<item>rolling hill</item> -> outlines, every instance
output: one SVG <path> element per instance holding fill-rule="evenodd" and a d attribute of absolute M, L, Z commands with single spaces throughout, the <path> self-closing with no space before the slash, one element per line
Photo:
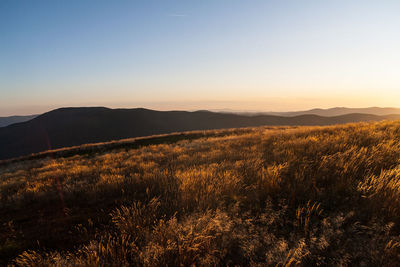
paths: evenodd
<path fill-rule="evenodd" d="M 267 125 L 275 126 L 282 125 L 292 126 L 297 125 L 329 125 L 365 121 L 372 121 L 400 119 L 400 115 L 393 115 L 381 116 L 366 114 L 350 114 L 332 117 L 325 117 L 314 115 L 302 115 L 290 117 L 267 115 L 244 116 L 244 115 L 217 113 L 206 111 L 189 112 L 183 111 L 158 111 L 143 109 L 111 109 L 99 107 L 91 108 L 62 108 L 45 113 L 29 121 L 15 124 L 0 128 L 0 159 L 4 159 L 16 157 L 47 150 L 84 144 L 102 142 L 127 138 L 186 131 L 260 126 Z"/>

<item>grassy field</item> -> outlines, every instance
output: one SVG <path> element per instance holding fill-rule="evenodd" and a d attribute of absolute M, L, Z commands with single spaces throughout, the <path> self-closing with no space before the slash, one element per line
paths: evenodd
<path fill-rule="evenodd" d="M 228 265 L 275 266 L 344 265 L 399 266 L 400 259 L 400 122 L 381 122 L 377 123 L 363 123 L 324 127 L 265 127 L 186 133 L 79 147 L 46 153 L 0 164 L 0 265 L 33 266 L 203 266 Z"/>

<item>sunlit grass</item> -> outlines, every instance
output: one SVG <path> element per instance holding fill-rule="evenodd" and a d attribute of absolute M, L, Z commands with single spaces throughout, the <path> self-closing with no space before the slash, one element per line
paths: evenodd
<path fill-rule="evenodd" d="M 171 142 L 134 147 L 128 142 L 109 145 L 77 148 L 74 156 L 50 153 L 47 157 L 33 157 L 24 161 L 11 162 L 0 167 L 0 208 L 1 212 L 0 257 L 12 264 L 20 266 L 42 265 L 75 266 L 124 266 L 253 265 L 257 266 L 326 265 L 345 265 L 396 266 L 400 260 L 400 122 L 381 122 L 343 125 L 327 127 L 257 128 L 205 132 L 193 139 L 189 134 Z"/>

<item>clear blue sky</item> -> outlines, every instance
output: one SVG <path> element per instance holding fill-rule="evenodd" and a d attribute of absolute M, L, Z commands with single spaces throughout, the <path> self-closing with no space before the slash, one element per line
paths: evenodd
<path fill-rule="evenodd" d="M 294 110 L 318 107 L 349 106 L 355 107 L 374 106 L 400 106 L 400 1 L 353 1 L 347 0 L 317 1 L 266 1 L 221 0 L 173 1 L 164 0 L 154 1 L 51 0 L 47 1 L 0 0 L 0 115 L 36 113 L 63 106 L 145 107 L 159 109 L 219 109 L 226 108 L 246 110 Z"/>

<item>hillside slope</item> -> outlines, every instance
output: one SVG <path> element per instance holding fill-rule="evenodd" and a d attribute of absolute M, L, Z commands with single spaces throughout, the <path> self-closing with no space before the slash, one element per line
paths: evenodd
<path fill-rule="evenodd" d="M 11 158 L 52 149 L 113 140 L 158 134 L 186 131 L 259 126 L 266 125 L 327 125 L 363 121 L 376 121 L 386 119 L 398 119 L 400 115 L 379 116 L 366 114 L 351 114 L 334 117 L 322 117 L 314 115 L 304 115 L 293 117 L 283 117 L 267 115 L 245 116 L 230 114 L 215 113 L 206 111 L 191 112 L 179 111 L 171 111 L 165 112 L 142 109 L 118 109 L 96 108 L 64 108 L 51 111 L 29 121 L 8 126 L 0 129 L 0 159 Z"/>
<path fill-rule="evenodd" d="M 188 132 L 187 138 L 161 144 L 132 147 L 127 140 L 124 147 L 106 147 L 83 154 L 65 155 L 15 162 L 0 166 L 0 266 L 9 263 L 19 266 L 219 266 L 233 265 L 284 266 L 346 265 L 351 266 L 399 266 L 400 255 L 400 122 L 380 122 L 321 127 L 266 127 L 211 131 L 195 137 Z"/>

